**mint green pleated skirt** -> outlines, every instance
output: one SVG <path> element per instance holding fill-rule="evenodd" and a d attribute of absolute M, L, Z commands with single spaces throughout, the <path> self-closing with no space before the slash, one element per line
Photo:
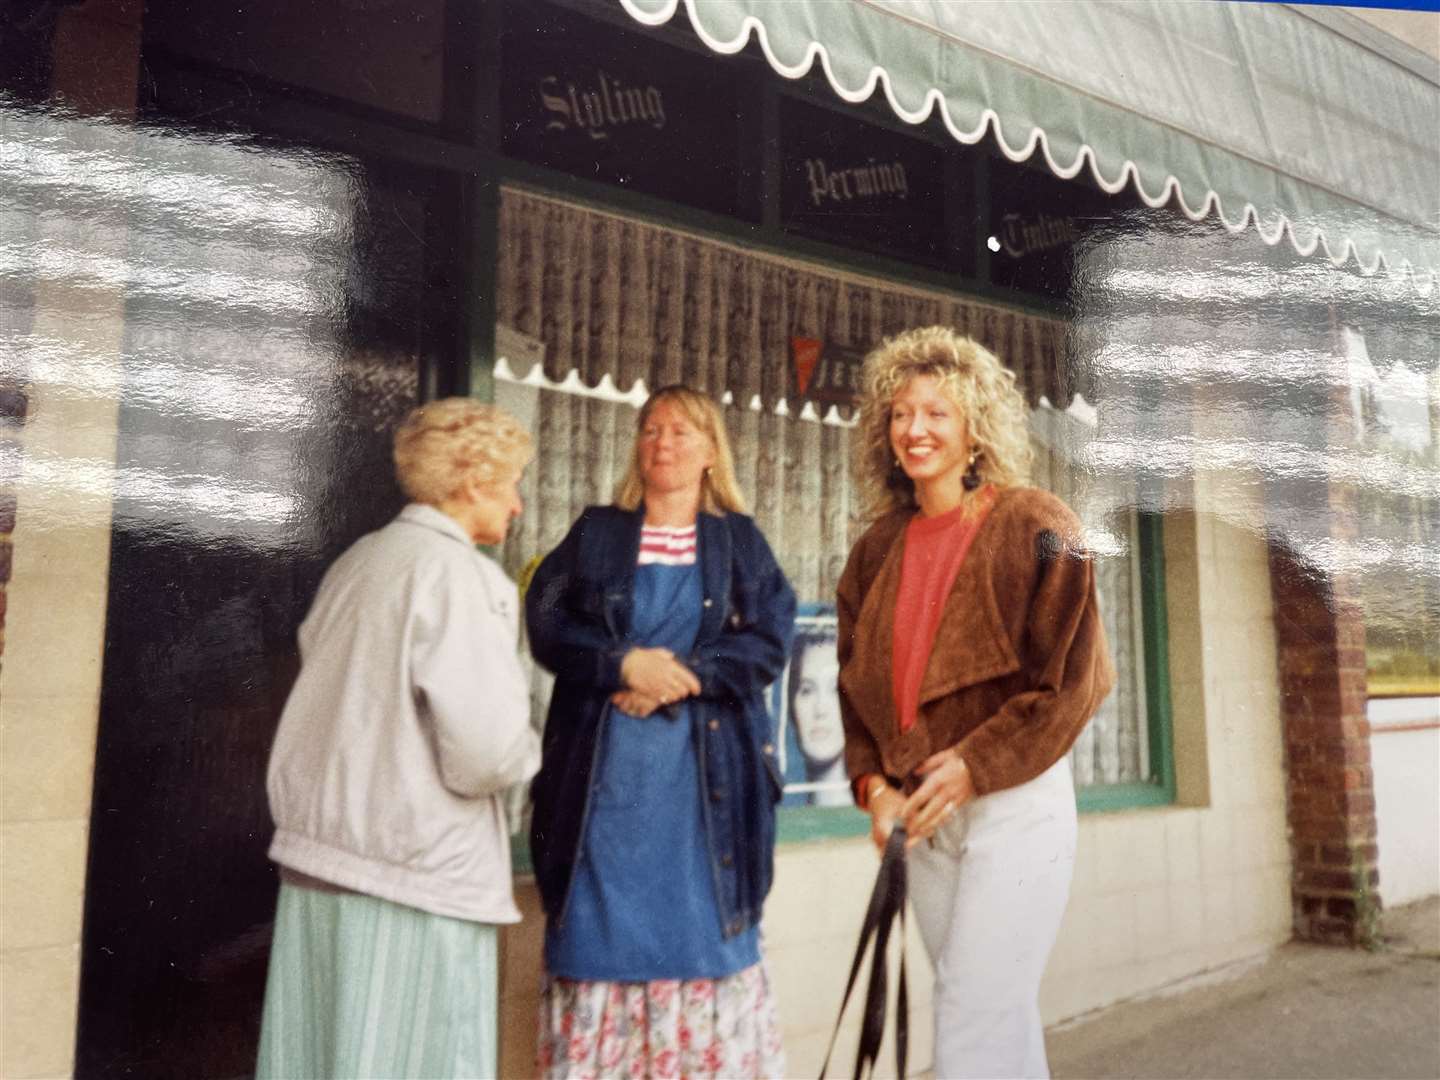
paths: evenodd
<path fill-rule="evenodd" d="M 472 1078 L 496 1076 L 497 1047 L 497 931 L 493 925 L 435 915 L 361 894 L 324 891 L 286 883 L 281 885 L 267 981 L 256 1080 L 379 1080 L 385 1078 Z"/>

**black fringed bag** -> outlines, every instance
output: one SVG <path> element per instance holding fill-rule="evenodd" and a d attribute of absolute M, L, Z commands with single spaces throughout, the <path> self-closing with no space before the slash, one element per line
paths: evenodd
<path fill-rule="evenodd" d="M 820 1074 L 820 1080 L 824 1080 L 846 1008 L 872 936 L 875 943 L 854 1075 L 855 1080 L 862 1080 L 868 1067 L 872 1076 L 883 1039 L 887 1006 L 887 975 L 886 952 L 891 930 L 898 916 L 900 927 L 900 957 L 896 1028 L 897 1077 L 905 1078 L 908 1044 L 908 1001 L 905 959 L 905 910 L 907 882 L 904 827 L 897 825 L 888 839 L 862 928 L 836 1025 Z"/>

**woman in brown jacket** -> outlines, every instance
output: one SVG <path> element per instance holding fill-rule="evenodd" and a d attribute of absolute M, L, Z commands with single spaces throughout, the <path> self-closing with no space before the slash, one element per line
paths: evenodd
<path fill-rule="evenodd" d="M 838 589 L 840 684 L 847 766 L 858 804 L 871 813 L 873 840 L 882 848 L 896 822 L 908 830 L 911 901 L 935 970 L 935 1071 L 938 1078 L 1048 1076 L 1037 989 L 1068 897 L 1076 840 L 1075 798 L 1066 753 L 1112 685 L 1113 677 L 1095 592 L 1093 565 L 1081 544 L 1079 520 L 1060 500 L 1025 484 L 1030 459 L 1025 404 L 1010 373 L 985 348 L 942 327 L 912 330 L 884 343 L 866 359 L 860 419 L 861 469 L 876 519 L 852 550 Z"/>

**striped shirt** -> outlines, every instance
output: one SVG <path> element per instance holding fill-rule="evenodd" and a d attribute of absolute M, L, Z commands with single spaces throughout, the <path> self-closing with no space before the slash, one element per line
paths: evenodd
<path fill-rule="evenodd" d="M 696 561 L 696 527 L 692 525 L 687 527 L 674 527 L 643 525 L 638 565 L 658 564 L 676 566 L 693 565 Z"/>

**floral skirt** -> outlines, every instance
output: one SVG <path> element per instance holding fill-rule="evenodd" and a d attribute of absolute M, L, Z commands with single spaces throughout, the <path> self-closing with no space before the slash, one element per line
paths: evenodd
<path fill-rule="evenodd" d="M 627 983 L 546 978 L 542 989 L 539 1023 L 538 1072 L 550 1080 L 713 1078 L 761 1080 L 784 1077 L 784 1059 L 773 994 L 763 961 L 725 978 Z"/>

